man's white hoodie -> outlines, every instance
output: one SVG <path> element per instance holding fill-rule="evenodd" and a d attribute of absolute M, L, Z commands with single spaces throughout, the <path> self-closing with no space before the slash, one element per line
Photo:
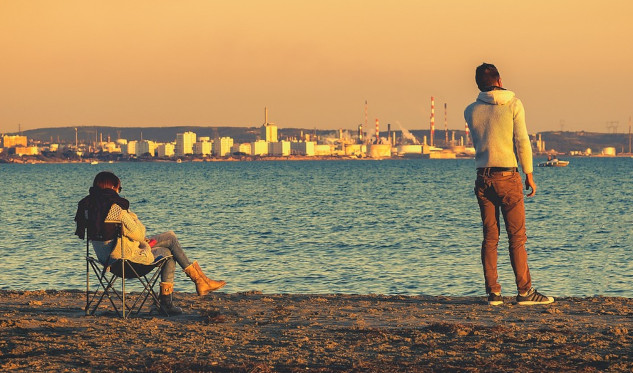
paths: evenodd
<path fill-rule="evenodd" d="M 464 112 L 464 116 L 470 130 L 476 152 L 475 161 L 477 168 L 492 167 L 517 167 L 519 162 L 524 173 L 528 174 L 533 172 L 532 150 L 525 122 L 525 113 L 523 105 L 512 91 L 498 89 L 485 92 L 480 92 L 476 101 L 468 106 Z"/>

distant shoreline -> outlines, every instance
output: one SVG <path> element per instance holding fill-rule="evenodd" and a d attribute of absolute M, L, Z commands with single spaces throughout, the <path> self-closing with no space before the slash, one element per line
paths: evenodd
<path fill-rule="evenodd" d="M 380 158 L 343 156 L 275 156 L 257 157 L 247 156 L 236 158 L 231 157 L 225 158 L 196 158 L 182 159 L 178 162 L 178 159 L 150 158 L 121 159 L 112 161 L 106 160 L 84 159 L 79 160 L 49 159 L 43 160 L 36 157 L 14 158 L 0 158 L 0 164 L 89 164 L 95 161 L 97 164 L 120 163 L 189 163 L 214 162 L 240 162 L 263 161 L 314 161 L 333 160 L 337 161 L 356 160 L 390 160 L 413 159 L 430 159 L 421 155 L 409 155 L 405 156 L 385 157 Z M 583 158 L 633 158 L 633 154 L 622 153 L 614 156 L 606 155 L 593 155 L 589 156 L 583 155 L 566 156 L 562 157 L 566 159 Z M 475 159 L 472 157 L 458 157 L 448 159 Z M 534 158 L 545 157 L 545 154 L 537 154 Z"/>
<path fill-rule="evenodd" d="M 338 161 L 357 160 L 389 160 L 412 159 L 422 159 L 425 157 L 419 156 L 392 157 L 374 158 L 370 157 L 334 156 L 291 156 L 287 157 L 279 156 L 268 156 L 266 157 L 215 158 L 203 158 L 181 159 L 181 162 L 178 162 L 178 159 L 159 159 L 155 158 L 133 159 L 127 159 L 111 161 L 96 160 L 97 164 L 120 163 L 191 163 L 218 162 L 246 162 L 269 161 L 315 161 L 334 160 Z M 50 160 L 32 159 L 15 159 L 11 161 L 4 161 L 0 160 L 0 163 L 10 164 L 49 163 L 53 164 L 55 163 L 66 164 L 70 163 L 77 164 L 89 164 L 96 161 L 93 159 L 71 160 Z M 455 159 L 474 159 L 471 157 L 456 157 Z"/>

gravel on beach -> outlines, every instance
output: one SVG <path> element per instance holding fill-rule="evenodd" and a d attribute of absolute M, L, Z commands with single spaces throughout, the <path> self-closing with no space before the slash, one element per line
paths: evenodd
<path fill-rule="evenodd" d="M 561 298 L 549 306 L 518 306 L 512 297 L 506 297 L 502 306 L 488 306 L 483 297 L 461 297 L 318 294 L 263 294 L 257 291 L 231 294 L 215 293 L 202 297 L 187 293 L 174 294 L 174 302 L 184 310 L 183 316 L 165 317 L 151 312 L 147 304 L 138 316 L 125 320 L 118 318 L 106 300 L 95 316 L 84 316 L 85 293 L 78 291 L 5 291 L 0 291 L 0 371 L 108 371 L 159 372 L 373 372 L 482 371 L 499 372 L 564 371 L 585 372 L 608 371 L 633 371 L 633 299 L 609 297 Z"/>

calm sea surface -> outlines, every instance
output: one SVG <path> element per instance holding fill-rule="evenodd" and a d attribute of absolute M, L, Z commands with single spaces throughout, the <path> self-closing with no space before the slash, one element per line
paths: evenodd
<path fill-rule="evenodd" d="M 124 196 L 152 234 L 174 229 L 191 260 L 198 260 L 209 277 L 227 280 L 226 292 L 258 290 L 268 293 L 361 293 L 451 295 L 484 295 L 479 249 L 481 232 L 478 207 L 473 192 L 474 160 L 387 160 L 379 161 L 317 161 L 173 163 L 62 164 L 0 165 L 0 290 L 85 289 L 85 244 L 73 235 L 76 204 L 86 194 L 97 171 L 110 170 L 121 176 Z M 526 199 L 529 262 L 535 287 L 552 296 L 582 296 L 603 295 L 633 297 L 632 183 L 633 158 L 572 158 L 568 168 L 534 168 L 538 189 L 537 197 Z M 514 279 L 507 253 L 507 239 L 502 231 L 499 261 L 500 282 L 506 295 L 515 294 Z M 195 290 L 182 271 L 176 273 L 176 290 L 191 292 Z"/>

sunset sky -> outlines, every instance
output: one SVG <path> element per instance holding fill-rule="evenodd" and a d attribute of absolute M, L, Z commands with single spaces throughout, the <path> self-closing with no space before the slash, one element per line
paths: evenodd
<path fill-rule="evenodd" d="M 262 124 L 265 105 L 269 108 L 269 120 L 282 128 L 353 129 L 364 120 L 364 101 L 368 101 L 369 121 L 412 129 L 429 128 L 430 96 L 435 96 L 436 128 L 444 128 L 443 104 L 448 103 L 448 128 L 464 129 L 463 110 L 478 94 L 473 69 L 484 61 L 498 65 L 505 87 L 516 92 L 526 107 L 529 132 L 556 130 L 609 132 L 610 122 L 618 122 L 618 132 L 628 132 L 629 118 L 633 113 L 633 0 L 444 1 L 250 0 L 222 1 L 200 0 L 159 1 L 38 1 L 0 0 L 0 133 L 45 127 L 105 125 L 110 126 L 253 126 Z"/>

